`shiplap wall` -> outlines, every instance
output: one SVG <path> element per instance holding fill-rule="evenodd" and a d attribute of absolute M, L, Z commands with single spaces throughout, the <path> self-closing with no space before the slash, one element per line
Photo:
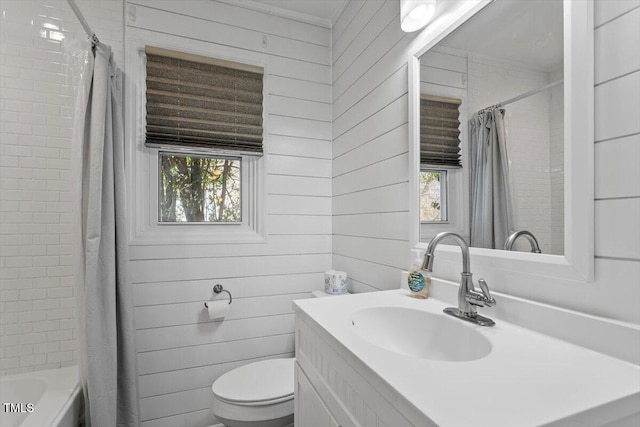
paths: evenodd
<path fill-rule="evenodd" d="M 397 288 L 401 270 L 407 268 L 408 230 L 407 222 L 408 203 L 407 148 L 407 48 L 414 35 L 401 33 L 399 26 L 399 1 L 351 1 L 333 28 L 333 234 L 333 267 L 349 272 L 351 288 L 357 291 Z M 500 278 L 491 270 L 474 272 L 487 277 L 491 285 L 505 283 L 501 290 L 518 296 L 616 319 L 640 323 L 640 313 L 636 304 L 640 299 L 640 171 L 637 165 L 640 158 L 640 28 L 640 0 L 595 1 L 595 127 L 595 203 L 596 237 L 595 282 L 590 284 L 556 280 L 540 281 L 515 272 Z M 453 280 L 458 280 L 459 268 L 442 271 L 435 272 Z"/>
<path fill-rule="evenodd" d="M 407 92 L 408 78 L 406 59 L 408 43 L 415 37 L 402 32 L 399 23 L 399 2 L 375 0 L 365 2 L 352 0 L 332 28 L 333 136 L 332 190 L 333 194 L 333 268 L 347 272 L 350 289 L 355 292 L 397 288 L 400 271 L 408 268 L 409 254 L 409 176 Z"/>
<path fill-rule="evenodd" d="M 267 229 L 266 243 L 212 245 L 131 245 L 131 255 L 138 351 L 141 419 L 144 427 L 175 426 L 198 427 L 217 423 L 210 411 L 211 385 L 220 375 L 238 366 L 263 358 L 294 356 L 292 300 L 309 297 L 312 290 L 322 288 L 323 274 L 331 265 L 331 98 L 330 29 L 214 1 L 128 1 L 127 8 L 135 7 L 135 19 L 127 19 L 127 32 L 148 37 L 175 37 L 197 45 L 199 50 L 222 48 L 239 59 L 246 53 L 265 52 L 268 87 L 265 148 Z M 224 321 L 209 322 L 202 302 L 211 298 L 214 283 L 221 284 L 234 295 L 229 314 Z M 263 36 L 267 37 L 267 46 L 263 49 Z"/>

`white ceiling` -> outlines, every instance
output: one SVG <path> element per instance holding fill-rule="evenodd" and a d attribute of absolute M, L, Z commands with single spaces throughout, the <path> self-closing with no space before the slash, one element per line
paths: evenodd
<path fill-rule="evenodd" d="M 237 1 L 247 7 L 251 7 L 263 10 L 308 22 L 329 27 L 331 27 L 348 2 L 348 0 L 242 0 Z"/>
<path fill-rule="evenodd" d="M 541 70 L 550 71 L 562 64 L 563 56 L 563 19 L 562 2 L 557 0 L 532 1 L 512 0 L 500 0 L 492 3 L 442 41 L 440 45 L 490 57 L 505 59 L 528 65 Z"/>
<path fill-rule="evenodd" d="M 526 64 L 538 69 L 552 70 L 562 63 L 563 47 L 562 0 L 525 1 L 521 0 L 500 0 L 492 3 L 440 43 L 440 45 L 492 57 L 505 59 Z M 281 15 L 330 28 L 350 0 L 218 0 L 239 3 L 246 7 Z M 446 14 L 450 2 L 439 2 L 437 15 Z"/>

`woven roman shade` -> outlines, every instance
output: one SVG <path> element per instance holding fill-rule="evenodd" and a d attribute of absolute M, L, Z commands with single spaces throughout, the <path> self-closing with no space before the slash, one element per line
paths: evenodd
<path fill-rule="evenodd" d="M 421 166 L 456 168 L 461 168 L 459 129 L 460 124 L 459 117 L 459 107 L 462 100 L 422 95 L 420 101 L 420 160 Z"/>
<path fill-rule="evenodd" d="M 156 147 L 174 146 L 181 147 L 204 147 L 241 154 L 262 155 L 263 123 L 263 68 L 146 46 L 146 145 Z"/>

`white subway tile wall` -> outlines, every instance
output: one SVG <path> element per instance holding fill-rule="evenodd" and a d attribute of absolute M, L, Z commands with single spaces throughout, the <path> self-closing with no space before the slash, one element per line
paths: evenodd
<path fill-rule="evenodd" d="M 72 250 L 71 246 L 72 208 L 70 181 L 70 158 L 73 117 L 73 81 L 68 74 L 64 50 L 60 39 L 87 37 L 64 0 L 0 0 L 0 272 L 0 375 L 65 366 L 76 363 L 76 315 L 72 276 Z M 117 60 L 123 56 L 122 29 L 123 2 L 119 0 L 84 0 L 77 3 L 102 41 L 112 46 Z"/>
<path fill-rule="evenodd" d="M 552 247 L 551 220 L 551 182 L 552 176 L 550 172 L 551 152 L 551 143 L 542 144 L 538 141 L 549 141 L 551 136 L 550 91 L 546 91 L 506 106 L 508 152 L 515 214 L 515 228 L 531 231 L 536 237 L 543 253 L 562 254 L 562 248 Z M 470 113 L 541 87 L 552 81 L 551 74 L 548 70 L 535 69 L 508 61 L 471 54 L 469 58 L 468 71 L 469 75 L 468 86 L 470 94 Z M 529 244 L 525 241 L 520 241 L 516 243 L 516 250 L 529 250 Z M 561 215 L 560 220 L 560 242 L 564 237 Z"/>

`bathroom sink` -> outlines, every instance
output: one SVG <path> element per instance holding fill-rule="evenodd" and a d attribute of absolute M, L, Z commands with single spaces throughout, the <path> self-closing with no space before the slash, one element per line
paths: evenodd
<path fill-rule="evenodd" d="M 443 313 L 436 314 L 424 311 L 400 307 L 388 307 L 383 306 L 364 308 L 351 312 L 350 322 L 355 333 L 365 341 L 391 352 L 426 359 L 451 362 L 460 362 L 476 360 L 487 356 L 491 351 L 492 346 L 489 340 L 471 326 L 461 321 L 447 316 Z"/>

